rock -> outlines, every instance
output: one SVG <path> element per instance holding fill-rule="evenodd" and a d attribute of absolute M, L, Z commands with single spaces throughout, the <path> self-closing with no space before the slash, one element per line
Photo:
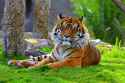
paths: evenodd
<path fill-rule="evenodd" d="M 90 42 L 93 43 L 91 44 L 95 46 L 99 44 L 103 44 L 105 42 L 103 42 L 99 39 L 94 39 L 90 40 Z"/>
<path fill-rule="evenodd" d="M 99 39 L 93 39 L 89 41 L 91 42 L 91 44 L 98 47 L 105 47 L 109 49 L 112 49 L 113 46 L 111 44 L 104 42 Z"/>
<path fill-rule="evenodd" d="M 26 50 L 34 50 L 44 46 L 50 46 L 49 40 L 47 39 L 40 39 L 31 38 L 27 39 L 24 39 L 25 43 L 26 41 L 27 46 Z"/>
<path fill-rule="evenodd" d="M 24 54 L 29 57 L 31 56 L 34 57 L 45 55 L 45 53 L 40 51 L 32 51 L 28 50 L 30 51 L 25 51 L 25 53 Z"/>
<path fill-rule="evenodd" d="M 25 55 L 30 57 L 31 56 L 35 57 L 38 56 L 45 55 L 46 53 L 39 51 L 39 47 L 40 48 L 45 46 L 50 47 L 49 40 L 47 39 L 37 39 L 31 38 L 33 39 L 27 39 L 23 40 L 26 42 L 27 47 L 25 51 L 24 52 Z"/>

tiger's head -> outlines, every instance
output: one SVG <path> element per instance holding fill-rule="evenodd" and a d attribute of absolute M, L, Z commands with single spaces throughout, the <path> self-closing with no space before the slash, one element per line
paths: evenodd
<path fill-rule="evenodd" d="M 57 16 L 58 18 L 56 25 L 55 25 L 52 33 L 52 37 L 56 45 L 67 45 L 73 47 L 80 47 L 84 45 L 88 42 L 89 38 L 89 35 L 87 30 L 85 26 L 82 21 L 83 19 L 83 17 L 79 18 L 71 17 L 67 16 L 63 16 L 60 14 Z"/>

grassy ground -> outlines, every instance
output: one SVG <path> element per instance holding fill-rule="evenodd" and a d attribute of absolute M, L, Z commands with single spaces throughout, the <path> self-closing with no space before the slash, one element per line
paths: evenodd
<path fill-rule="evenodd" d="M 0 64 L 0 83 L 125 83 L 125 49 L 123 49 L 119 47 L 115 46 L 112 50 L 108 50 L 107 48 L 100 49 L 102 54 L 103 54 L 102 57 L 101 61 L 99 65 L 83 68 L 78 68 L 80 67 L 74 68 L 67 68 L 55 69 L 51 69 L 47 67 L 43 67 L 35 69 L 22 69 L 11 66 L 9 66 L 1 61 Z M 1 53 L 0 58 L 2 55 Z"/>

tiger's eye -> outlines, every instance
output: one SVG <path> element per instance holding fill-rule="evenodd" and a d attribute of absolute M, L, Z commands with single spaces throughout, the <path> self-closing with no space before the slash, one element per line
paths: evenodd
<path fill-rule="evenodd" d="M 56 31 L 54 34 L 55 35 L 57 35 Z"/>
<path fill-rule="evenodd" d="M 79 38 L 83 38 L 84 36 L 84 35 L 80 33 L 79 35 L 78 33 Z"/>
<path fill-rule="evenodd" d="M 79 35 L 79 38 L 83 38 L 84 36 L 85 35 L 81 35 L 80 37 Z"/>

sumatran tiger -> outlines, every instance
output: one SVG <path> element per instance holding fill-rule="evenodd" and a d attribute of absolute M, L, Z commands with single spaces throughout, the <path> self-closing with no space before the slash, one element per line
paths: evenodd
<path fill-rule="evenodd" d="M 60 14 L 59 13 L 57 22 L 52 32 L 52 38 L 55 44 L 55 46 L 53 50 L 49 56 L 43 59 L 36 64 L 35 64 L 29 67 L 32 68 L 39 67 L 44 65 L 48 65 L 48 66 L 53 68 L 68 67 L 74 67 L 78 66 L 83 67 L 93 65 L 97 65 L 100 61 L 100 53 L 96 48 L 95 46 L 90 43 L 90 39 L 89 34 L 85 25 L 82 21 L 84 17 L 78 18 L 67 16 L 63 16 Z"/>

